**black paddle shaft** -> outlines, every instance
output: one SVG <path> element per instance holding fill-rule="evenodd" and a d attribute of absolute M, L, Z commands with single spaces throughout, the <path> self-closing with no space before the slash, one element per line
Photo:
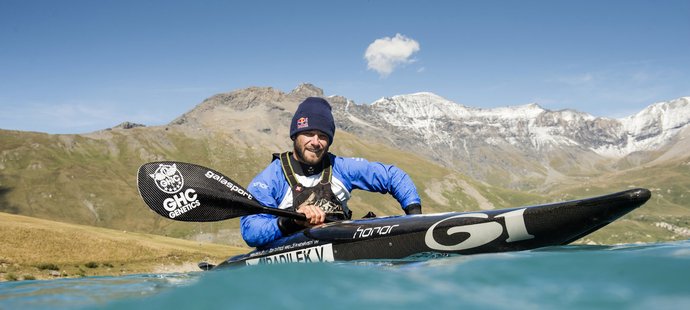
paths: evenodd
<path fill-rule="evenodd" d="M 215 170 L 194 164 L 171 161 L 150 162 L 141 166 L 138 171 L 138 188 L 141 196 L 150 209 L 162 216 L 179 221 L 202 222 L 219 221 L 251 214 L 263 213 L 288 217 L 299 220 L 306 220 L 303 214 L 280 209 L 265 207 L 257 202 L 242 186 Z"/>

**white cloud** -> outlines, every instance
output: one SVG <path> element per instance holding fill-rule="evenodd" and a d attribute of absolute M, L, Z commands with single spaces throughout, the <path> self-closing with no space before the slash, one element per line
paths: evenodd
<path fill-rule="evenodd" d="M 368 69 L 378 72 L 381 77 L 387 77 L 400 65 L 413 62 L 415 60 L 409 59 L 412 55 L 420 50 L 420 46 L 418 42 L 412 39 L 398 33 L 393 38 L 387 37 L 377 39 L 367 47 L 364 57 L 368 63 Z"/>

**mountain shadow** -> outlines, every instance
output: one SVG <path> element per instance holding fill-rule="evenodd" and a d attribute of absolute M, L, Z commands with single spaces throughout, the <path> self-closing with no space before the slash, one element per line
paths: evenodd
<path fill-rule="evenodd" d="M 0 186 L 0 212 L 10 213 L 14 214 L 18 214 L 20 209 L 16 206 L 12 205 L 8 202 L 7 195 L 12 189 L 8 187 L 2 186 Z"/>

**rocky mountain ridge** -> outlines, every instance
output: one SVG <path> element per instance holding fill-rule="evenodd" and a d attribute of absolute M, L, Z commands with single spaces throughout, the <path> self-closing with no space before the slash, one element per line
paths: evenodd
<path fill-rule="evenodd" d="M 447 144 L 457 141 L 456 134 L 482 135 L 486 144 L 497 145 L 503 142 L 520 147 L 525 147 L 537 150 L 552 147 L 577 146 L 587 149 L 604 156 L 615 157 L 622 157 L 634 152 L 645 151 L 664 146 L 682 129 L 690 123 L 690 96 L 666 102 L 655 103 L 636 114 L 622 119 L 613 119 L 602 117 L 595 117 L 589 114 L 572 110 L 550 111 L 536 104 L 489 109 L 473 108 L 454 103 L 432 93 L 418 93 L 380 99 L 372 103 L 370 110 L 377 113 L 391 127 L 402 128 L 426 137 L 425 142 Z M 435 136 L 440 139 L 428 139 Z"/>
<path fill-rule="evenodd" d="M 434 161 L 488 183 L 523 190 L 562 181 L 569 176 L 595 174 L 601 171 L 614 171 L 630 164 L 629 155 L 638 164 L 652 161 L 673 145 L 690 123 L 690 96 L 654 104 L 634 115 L 620 119 L 598 117 L 572 110 L 551 111 L 535 104 L 487 109 L 464 106 L 432 93 L 424 92 L 383 98 L 370 104 L 357 104 L 342 96 L 324 96 L 323 90 L 311 84 L 302 84 L 287 94 L 273 88 L 250 88 L 213 96 L 170 124 L 230 132 L 242 141 L 250 140 L 264 147 L 276 149 L 290 147 L 285 135 L 291 115 L 300 101 L 309 96 L 320 96 L 328 99 L 332 106 L 338 129 L 354 134 L 362 139 L 385 143 L 402 150 L 415 152 Z M 674 157 L 683 156 L 683 151 L 676 150 Z"/>
<path fill-rule="evenodd" d="M 545 182 L 555 175 L 589 174 L 596 171 L 618 169 L 619 161 L 634 154 L 640 162 L 647 162 L 655 159 L 661 151 L 674 145 L 674 139 L 680 138 L 690 123 L 690 97 L 654 104 L 635 115 L 621 119 L 605 118 L 571 110 L 552 111 L 535 104 L 489 109 L 473 108 L 458 104 L 431 93 L 417 93 L 380 99 L 369 105 L 356 106 L 348 105 L 346 109 L 340 111 L 338 119 L 344 120 L 344 127 L 362 134 L 383 137 L 399 148 L 427 152 L 428 157 L 485 181 L 500 179 L 507 180 L 502 185 L 514 188 L 524 188 L 524 177 L 536 179 L 529 186 Z"/>
<path fill-rule="evenodd" d="M 383 98 L 370 104 L 357 104 L 343 96 L 324 96 L 323 90 L 311 84 L 302 84 L 287 94 L 272 88 L 253 87 L 211 97 L 169 125 L 232 134 L 241 144 L 248 141 L 261 147 L 278 150 L 288 148 L 290 143 L 286 136 L 292 112 L 303 99 L 309 96 L 326 97 L 332 105 L 338 129 L 349 132 L 362 139 L 384 143 L 405 151 L 410 151 L 485 182 L 519 190 L 530 190 L 565 181 L 573 176 L 595 175 L 603 171 L 614 171 L 649 162 L 663 156 L 670 149 L 675 147 L 672 158 L 684 157 L 690 147 L 675 142 L 685 136 L 690 120 L 690 96 L 653 104 L 636 114 L 622 119 L 595 117 L 589 114 L 572 110 L 551 111 L 535 104 L 487 109 L 464 106 L 432 93 L 424 92 Z"/>

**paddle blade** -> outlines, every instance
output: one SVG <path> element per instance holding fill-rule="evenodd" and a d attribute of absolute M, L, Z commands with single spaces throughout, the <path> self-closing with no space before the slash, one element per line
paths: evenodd
<path fill-rule="evenodd" d="M 198 165 L 180 162 L 164 161 L 162 162 L 153 162 L 142 165 L 138 172 L 138 186 L 141 197 L 150 208 L 160 215 L 176 221 L 202 222 L 218 221 L 250 214 L 261 213 L 264 207 L 257 203 L 245 189 L 217 171 Z"/>

